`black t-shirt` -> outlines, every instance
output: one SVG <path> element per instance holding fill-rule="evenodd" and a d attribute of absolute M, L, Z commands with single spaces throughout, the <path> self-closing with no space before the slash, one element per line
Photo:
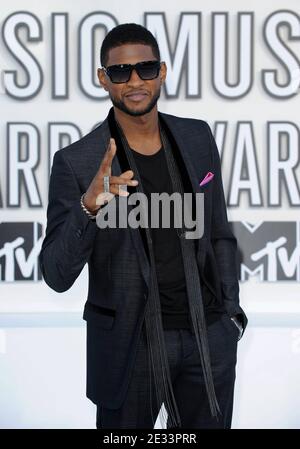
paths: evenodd
<path fill-rule="evenodd" d="M 186 288 L 186 283 L 180 242 L 178 234 L 179 229 L 174 227 L 174 212 L 171 200 L 170 215 L 170 228 L 162 228 L 161 213 L 159 215 L 159 228 L 151 228 L 150 216 L 151 218 L 150 193 L 165 193 L 172 194 L 173 190 L 166 159 L 163 148 L 151 155 L 144 155 L 132 149 L 138 171 L 140 175 L 143 189 L 148 199 L 148 207 L 149 227 L 153 242 L 153 247 L 159 290 L 161 306 L 163 327 L 165 329 L 187 328 L 192 329 L 192 325 L 190 317 L 188 298 Z M 218 318 L 220 314 L 214 314 L 211 310 L 207 321 L 211 322 Z"/>

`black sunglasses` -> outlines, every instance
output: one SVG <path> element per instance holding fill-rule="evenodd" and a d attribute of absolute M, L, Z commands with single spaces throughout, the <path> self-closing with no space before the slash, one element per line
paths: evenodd
<path fill-rule="evenodd" d="M 104 72 L 109 76 L 110 80 L 114 83 L 124 83 L 128 82 L 131 76 L 133 69 L 135 69 L 139 76 L 143 80 L 150 80 L 154 79 L 158 77 L 161 65 L 161 61 L 154 60 L 152 61 L 146 61 L 137 63 L 133 65 L 129 64 L 122 64 L 114 65 L 107 67 L 103 67 Z"/>

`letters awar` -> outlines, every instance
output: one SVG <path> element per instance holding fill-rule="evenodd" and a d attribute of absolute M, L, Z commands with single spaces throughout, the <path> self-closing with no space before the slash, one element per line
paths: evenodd
<path fill-rule="evenodd" d="M 251 208 L 274 207 L 282 207 L 284 203 L 291 207 L 300 207 L 299 167 L 298 161 L 299 155 L 300 136 L 298 124 L 291 122 L 268 122 L 265 128 L 263 142 L 255 135 L 253 121 L 238 122 L 235 126 L 223 121 L 214 123 L 214 133 L 221 158 L 229 168 L 229 172 L 223 175 L 226 194 L 227 206 L 233 208 L 243 206 Z M 74 123 L 58 123 L 53 122 L 48 124 L 48 136 L 41 138 L 41 132 L 32 122 L 7 123 L 6 161 L 0 168 L 0 208 L 8 207 L 17 208 L 25 207 L 36 208 L 44 207 L 47 195 L 46 188 L 54 154 L 63 146 L 79 140 L 82 133 L 78 126 Z M 209 176 L 210 182 L 203 184 L 203 190 L 211 183 L 215 182 Z M 40 177 L 46 166 L 48 170 L 45 177 Z M 2 190 L 4 185 L 7 186 L 5 199 Z M 27 159 L 22 158 L 22 154 L 27 154 Z M 229 148 L 232 141 L 233 147 Z"/>

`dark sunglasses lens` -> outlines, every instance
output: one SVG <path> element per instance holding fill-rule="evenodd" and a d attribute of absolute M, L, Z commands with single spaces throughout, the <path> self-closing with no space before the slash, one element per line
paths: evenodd
<path fill-rule="evenodd" d="M 150 62 L 148 63 L 142 64 L 137 67 L 137 72 L 141 79 L 146 80 L 150 80 L 155 78 L 158 76 L 160 67 L 160 63 L 158 62 Z"/>
<path fill-rule="evenodd" d="M 160 67 L 160 61 L 149 61 L 136 64 L 136 70 L 140 78 L 144 80 L 150 80 L 155 78 L 158 76 Z M 112 66 L 107 69 L 107 73 L 113 83 L 124 83 L 129 81 L 131 74 L 133 66 L 129 65 L 120 67 L 122 66 Z"/>
<path fill-rule="evenodd" d="M 129 80 L 131 71 L 130 67 L 127 68 L 123 67 L 124 68 L 116 67 L 112 67 L 108 69 L 108 74 L 110 78 L 113 83 L 123 83 L 128 81 Z"/>

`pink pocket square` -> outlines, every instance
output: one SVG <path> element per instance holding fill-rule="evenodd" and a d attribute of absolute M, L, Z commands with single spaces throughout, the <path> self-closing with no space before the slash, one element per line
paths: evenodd
<path fill-rule="evenodd" d="M 214 175 L 212 172 L 208 172 L 203 179 L 199 184 L 201 186 L 205 185 L 206 184 L 213 179 Z"/>

